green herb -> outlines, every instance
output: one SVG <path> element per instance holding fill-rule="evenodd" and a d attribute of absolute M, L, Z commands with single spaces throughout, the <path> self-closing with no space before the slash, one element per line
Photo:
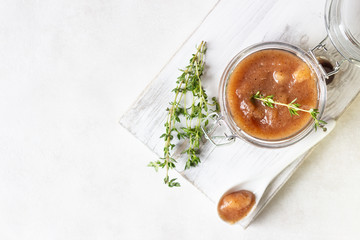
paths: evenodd
<path fill-rule="evenodd" d="M 259 91 L 251 97 L 255 99 L 259 100 L 263 102 L 265 106 L 267 106 L 274 109 L 274 105 L 278 105 L 287 107 L 289 111 L 291 116 L 298 115 L 299 115 L 299 111 L 305 112 L 309 113 L 314 120 L 315 124 L 314 123 L 315 131 L 316 131 L 318 127 L 322 129 L 325 132 L 327 130 L 325 126 L 326 122 L 318 118 L 319 113 L 318 109 L 310 109 L 308 110 L 300 108 L 300 104 L 296 103 L 296 98 L 288 104 L 286 104 L 274 101 L 274 97 L 273 95 L 265 96 L 260 93 L 260 91 Z"/>
<path fill-rule="evenodd" d="M 197 48 L 196 53 L 192 55 L 189 65 L 183 70 L 179 70 L 183 73 L 176 80 L 177 86 L 172 90 L 175 94 L 174 100 L 167 109 L 168 113 L 165 125 L 165 133 L 159 137 L 164 138 L 165 144 L 163 157 L 156 161 L 148 164 L 149 167 L 153 167 L 157 172 L 159 168 L 166 168 L 166 174 L 163 182 L 170 187 L 179 187 L 180 185 L 175 178 L 170 180 L 169 173 L 169 169 L 176 168 L 176 161 L 172 156 L 172 151 L 175 146 L 173 141 L 175 135 L 178 140 L 187 139 L 188 143 L 187 149 L 182 152 L 187 154 L 187 160 L 185 165 L 185 169 L 197 166 L 200 162 L 199 154 L 200 146 L 200 142 L 203 136 L 201 128 L 201 124 L 208 125 L 208 121 L 203 122 L 208 116 L 210 111 L 219 111 L 219 107 L 216 98 L 212 98 L 212 102 L 208 102 L 208 97 L 203 87 L 201 80 L 205 65 L 204 58 L 206 50 L 206 42 L 202 42 Z M 190 97 L 191 101 L 187 102 Z"/>

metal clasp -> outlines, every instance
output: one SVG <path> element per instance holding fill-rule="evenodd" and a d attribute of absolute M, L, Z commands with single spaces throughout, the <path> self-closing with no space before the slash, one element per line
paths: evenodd
<path fill-rule="evenodd" d="M 348 61 L 344 58 L 343 57 L 340 61 L 336 60 L 330 56 L 328 49 L 326 45 L 329 37 L 327 35 L 319 44 L 310 50 L 309 49 L 309 53 L 319 66 L 320 70 L 324 76 L 328 79 L 331 76 L 339 72 L 341 65 L 346 61 Z M 333 66 L 333 71 L 327 73 L 318 60 L 318 59 L 315 53 L 317 51 L 322 51 L 327 59 L 328 60 L 333 60 L 335 66 Z"/>
<path fill-rule="evenodd" d="M 221 146 L 229 144 L 234 142 L 236 137 L 236 135 L 232 134 L 232 133 L 228 125 L 224 120 L 223 117 L 218 114 L 218 113 L 215 112 L 208 115 L 205 121 L 209 121 L 212 120 L 214 121 L 208 131 L 201 125 L 201 128 L 203 132 L 206 139 L 210 141 L 213 145 L 217 146 Z M 225 127 L 227 132 L 224 131 L 223 136 L 212 136 L 212 135 L 219 126 L 223 126 Z M 216 139 L 220 139 L 220 141 L 216 141 Z M 229 132 L 230 134 L 226 133 Z"/>

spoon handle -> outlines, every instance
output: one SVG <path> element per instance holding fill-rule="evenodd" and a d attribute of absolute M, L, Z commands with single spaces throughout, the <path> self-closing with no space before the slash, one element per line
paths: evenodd
<path fill-rule="evenodd" d="M 287 167 L 297 159 L 307 152 L 309 150 L 316 145 L 330 133 L 334 128 L 336 124 L 336 120 L 329 120 L 326 126 L 328 131 L 324 132 L 320 131 L 316 132 L 313 132 L 303 140 L 307 141 L 306 142 L 306 147 L 301 147 L 301 148 L 296 144 L 292 146 L 289 147 L 289 151 L 293 152 L 292 158 L 287 161 L 284 162 L 278 166 L 273 170 L 264 176 L 262 177 L 264 182 L 268 184 L 277 176 Z"/>

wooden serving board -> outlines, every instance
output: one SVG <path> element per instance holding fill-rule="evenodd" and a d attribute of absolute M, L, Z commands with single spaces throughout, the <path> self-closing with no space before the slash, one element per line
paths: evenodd
<path fill-rule="evenodd" d="M 267 41 L 281 41 L 296 45 L 306 50 L 315 46 L 326 36 L 324 17 L 325 0 L 314 1 L 308 0 L 267 0 L 223 0 L 218 2 L 216 6 L 165 67 L 144 91 L 137 101 L 122 118 L 120 123 L 158 155 L 162 155 L 164 141 L 158 137 L 163 133 L 166 114 L 165 110 L 173 97 L 171 90 L 176 86 L 175 82 L 180 73 L 178 69 L 186 66 L 189 58 L 195 49 L 195 45 L 203 40 L 207 41 L 208 47 L 206 58 L 206 72 L 203 78 L 204 87 L 210 97 L 217 96 L 220 77 L 229 61 L 241 50 L 256 43 Z M 247 227 L 288 179 L 311 151 L 313 146 L 307 142 L 306 138 L 292 146 L 279 149 L 270 149 L 260 148 L 238 140 L 233 144 L 221 147 L 214 147 L 209 142 L 205 142 L 202 147 L 201 162 L 198 167 L 184 171 L 184 160 L 179 156 L 177 171 L 207 196 L 211 201 L 216 202 L 225 190 L 235 184 L 275 170 L 279 166 L 288 166 L 269 186 L 263 198 L 256 209 L 250 215 L 240 222 L 243 227 Z M 344 64 L 332 83 L 328 87 L 327 107 L 325 111 L 324 119 L 337 119 L 359 92 L 360 86 L 357 82 L 360 75 L 360 69 L 348 64 Z M 302 157 L 296 158 L 295 149 L 309 149 Z"/>

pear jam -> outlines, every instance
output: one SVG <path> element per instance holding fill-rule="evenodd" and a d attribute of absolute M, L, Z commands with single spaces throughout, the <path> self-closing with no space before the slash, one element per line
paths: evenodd
<path fill-rule="evenodd" d="M 273 95 L 276 102 L 287 104 L 296 99 L 296 103 L 300 104 L 302 109 L 307 109 L 316 108 L 317 104 L 317 93 L 316 76 L 305 62 L 300 58 L 294 54 L 284 50 L 272 49 L 266 49 L 251 54 L 242 60 L 235 68 L 229 78 L 226 90 L 226 100 L 228 104 L 231 116 L 238 127 L 248 134 L 256 138 L 267 140 L 277 140 L 289 137 L 301 131 L 308 123 L 311 119 L 311 115 L 305 112 L 298 111 L 298 115 L 290 115 L 289 110 L 286 106 L 274 105 L 273 108 L 267 106 L 262 102 L 253 98 L 258 91 L 265 96 Z"/>

